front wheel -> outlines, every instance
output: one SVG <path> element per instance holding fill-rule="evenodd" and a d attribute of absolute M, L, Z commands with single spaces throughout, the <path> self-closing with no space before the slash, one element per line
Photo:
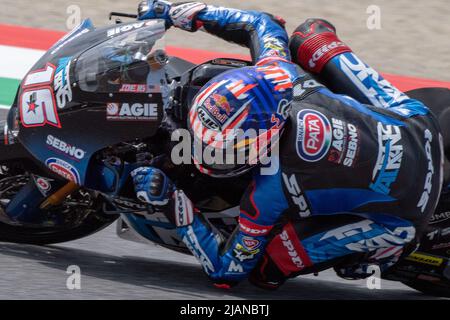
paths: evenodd
<path fill-rule="evenodd" d="M 94 212 L 89 214 L 82 222 L 75 226 L 71 227 L 59 228 L 43 227 L 41 228 L 37 227 L 15 226 L 0 222 L 0 241 L 5 242 L 24 243 L 28 244 L 43 245 L 52 244 L 70 241 L 82 238 L 99 231 L 106 227 L 116 220 L 119 217 L 115 215 L 105 215 L 98 212 Z"/>
<path fill-rule="evenodd" d="M 33 175 L 24 169 L 20 162 L 13 163 L 4 163 L 0 165 L 0 241 L 41 245 L 52 244 L 70 241 L 85 237 L 98 231 L 108 226 L 120 216 L 104 213 L 104 202 L 98 194 L 86 190 L 80 189 L 74 192 L 70 195 L 59 205 L 46 210 L 42 210 L 38 213 L 48 218 L 47 223 L 39 224 L 40 223 L 29 224 L 21 223 L 17 221 L 12 221 L 5 212 L 7 207 L 16 197 L 21 191 L 29 185 Z M 57 220 L 57 223 L 49 223 Z"/>

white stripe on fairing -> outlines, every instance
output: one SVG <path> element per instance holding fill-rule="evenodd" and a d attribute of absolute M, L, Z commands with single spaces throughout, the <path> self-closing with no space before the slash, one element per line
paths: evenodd
<path fill-rule="evenodd" d="M 0 77 L 3 78 L 18 79 L 22 79 L 34 64 L 46 51 L 40 50 L 23 48 L 8 46 L 0 45 Z"/>
<path fill-rule="evenodd" d="M 10 109 L 10 106 L 2 105 L 0 105 L 0 109 Z"/>

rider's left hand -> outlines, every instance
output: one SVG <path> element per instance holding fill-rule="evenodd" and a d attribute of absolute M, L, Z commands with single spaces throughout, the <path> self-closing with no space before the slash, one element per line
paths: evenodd
<path fill-rule="evenodd" d="M 132 171 L 131 174 L 134 184 L 137 197 L 140 201 L 159 207 L 167 205 L 174 190 L 174 186 L 170 179 L 166 176 L 164 172 L 159 169 L 152 167 L 141 167 Z"/>
<path fill-rule="evenodd" d="M 162 0 L 144 0 L 139 4 L 138 9 L 138 20 L 157 19 L 162 19 L 166 20 L 166 24 L 172 24 L 169 14 L 170 9 L 172 4 L 168 1 Z"/>

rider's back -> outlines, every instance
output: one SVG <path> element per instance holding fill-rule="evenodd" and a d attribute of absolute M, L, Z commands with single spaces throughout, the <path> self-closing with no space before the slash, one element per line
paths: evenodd
<path fill-rule="evenodd" d="M 438 127 L 432 117 L 415 117 L 405 118 L 390 110 L 360 104 L 348 97 L 331 93 L 328 89 L 322 88 L 299 101 L 294 101 L 280 152 L 281 162 L 285 172 L 295 174 L 312 214 L 330 214 L 352 212 L 367 214 L 385 214 L 403 218 L 413 222 L 417 228 L 425 221 L 434 210 L 434 206 L 427 206 L 428 202 L 435 203 L 434 197 L 438 197 L 438 192 L 429 193 L 429 190 L 438 190 L 439 179 L 431 179 L 442 160 L 431 156 L 439 153 Z"/>

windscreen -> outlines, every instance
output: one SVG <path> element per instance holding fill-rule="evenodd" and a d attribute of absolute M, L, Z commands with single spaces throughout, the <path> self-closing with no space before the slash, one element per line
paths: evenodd
<path fill-rule="evenodd" d="M 76 62 L 75 75 L 78 86 L 82 91 L 103 93 L 114 92 L 161 92 L 161 87 L 166 81 L 165 66 L 168 58 L 165 52 L 164 36 L 165 32 L 165 24 L 160 20 L 150 21 L 121 25 L 108 31 L 112 38 L 88 50 L 81 55 Z"/>

